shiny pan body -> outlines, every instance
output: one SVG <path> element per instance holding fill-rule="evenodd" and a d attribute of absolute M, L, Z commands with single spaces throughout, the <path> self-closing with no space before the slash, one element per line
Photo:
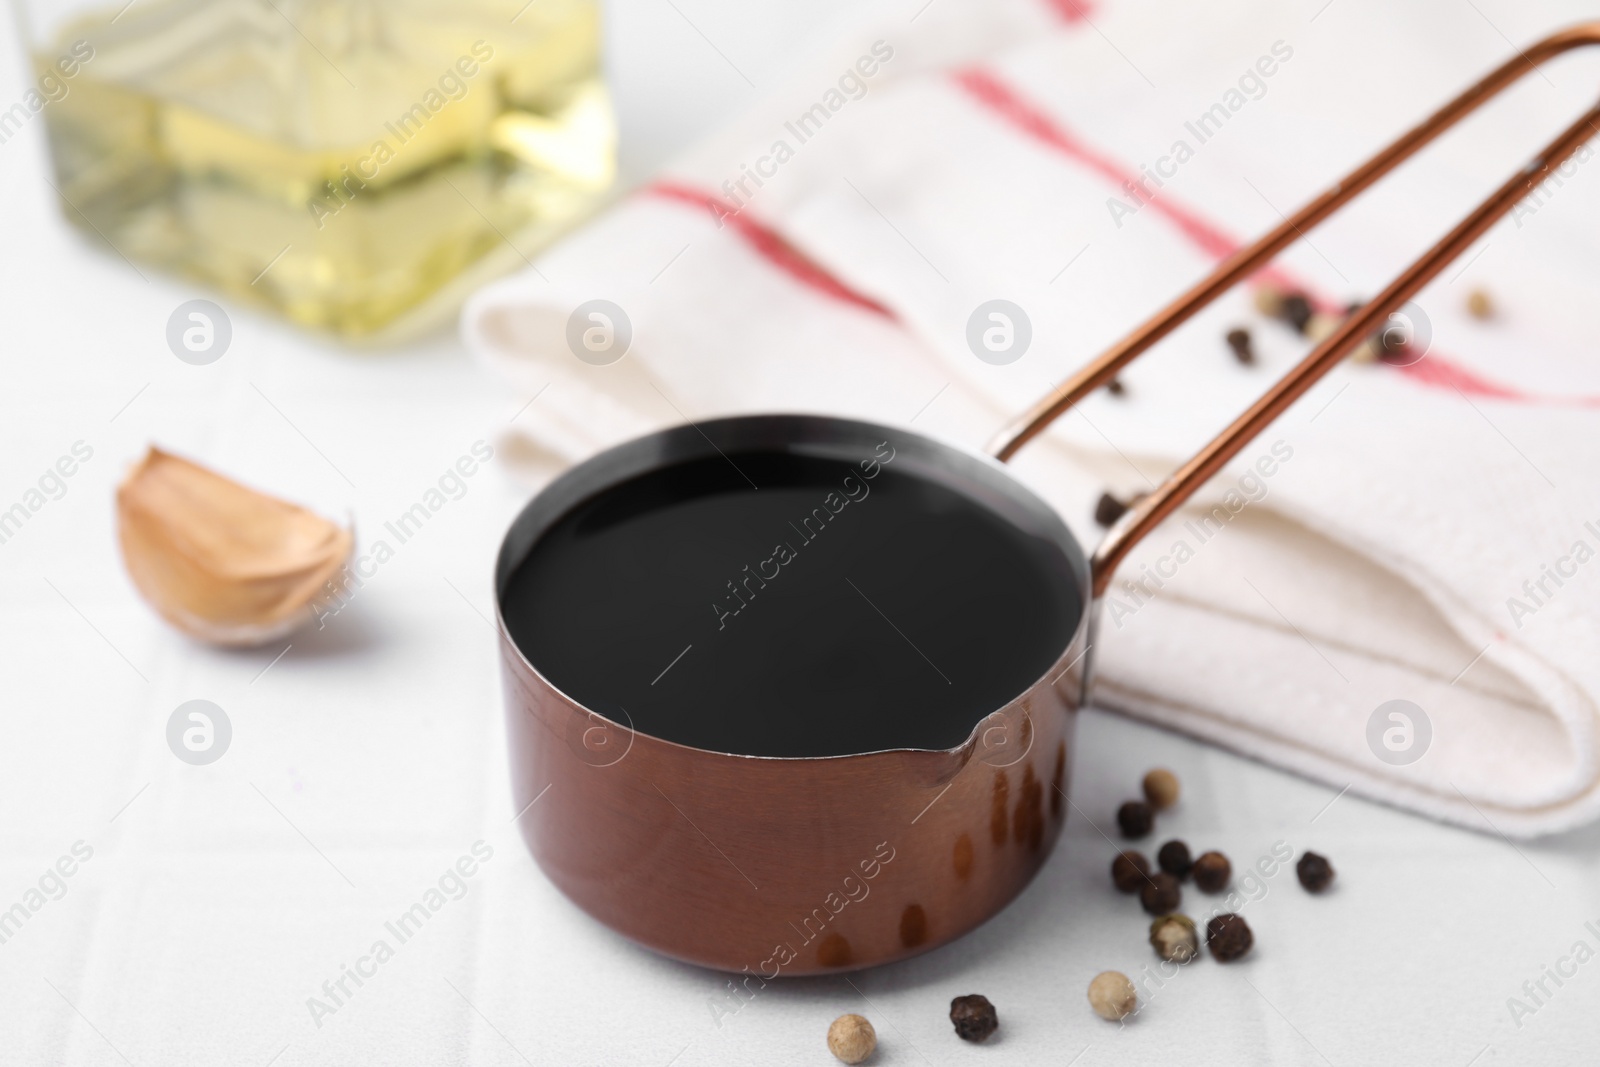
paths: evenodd
<path fill-rule="evenodd" d="M 1003 705 L 975 714 L 969 737 L 948 750 L 895 749 L 806 758 L 754 757 L 688 747 L 635 731 L 614 711 L 605 716 L 558 690 L 522 652 L 499 616 L 512 777 L 521 833 L 537 862 L 564 893 L 603 924 L 642 944 L 687 962 L 765 976 L 803 975 L 882 963 L 942 945 L 991 917 L 1027 885 L 1049 854 L 1065 818 L 1073 719 L 1084 658 L 1088 565 L 1080 547 L 1052 509 L 989 457 L 900 429 L 825 417 L 776 415 L 739 417 L 664 430 L 603 452 L 554 480 L 515 520 L 498 561 L 498 607 L 512 572 L 550 525 L 582 500 L 658 467 L 724 454 L 792 449 L 851 461 L 890 441 L 898 470 L 969 494 L 1060 554 L 1060 576 L 1079 608 L 1077 626 L 1047 671 Z"/>

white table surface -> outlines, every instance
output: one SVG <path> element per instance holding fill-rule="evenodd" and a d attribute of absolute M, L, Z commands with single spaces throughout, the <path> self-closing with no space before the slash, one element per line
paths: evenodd
<path fill-rule="evenodd" d="M 0 391 L 0 505 L 8 506 L 79 440 L 94 456 L 0 553 L 0 909 L 8 908 L 80 840 L 93 855 L 0 951 L 0 1064 L 827 1064 L 826 1024 L 846 1010 L 868 1015 L 880 1034 L 879 1064 L 1594 1063 L 1600 962 L 1586 962 L 1517 1026 L 1506 1002 L 1581 941 L 1600 952 L 1600 829 L 1522 845 L 1426 822 L 1095 710 L 1080 715 L 1066 832 L 1042 875 L 1007 912 L 965 939 L 915 960 L 852 976 L 784 981 L 717 1025 L 720 975 L 657 958 L 604 930 L 552 889 L 512 830 L 490 601 L 491 555 L 525 493 L 491 463 L 328 626 L 252 653 L 196 647 L 161 624 L 133 592 L 115 548 L 112 489 L 147 443 L 157 442 L 371 530 L 408 507 L 475 441 L 489 438 L 524 406 L 444 334 L 387 354 L 353 353 L 226 301 L 236 330 L 230 353 L 208 368 L 180 364 L 163 341 L 171 309 L 202 292 L 93 248 L 61 220 L 45 182 L 42 123 L 0 148 L 4 386 Z M 1108 887 L 1112 811 L 1157 763 L 1181 775 L 1186 798 L 1159 830 L 1249 863 L 1279 842 L 1328 854 L 1340 873 L 1335 891 L 1313 899 L 1283 869 L 1245 910 L 1258 938 L 1249 961 L 1224 968 L 1206 959 L 1168 982 L 1125 1030 L 1092 1016 L 1083 995 L 1093 973 L 1153 965 L 1138 904 Z M 612 10 L 614 59 L 636 175 L 740 102 L 743 88 L 671 6 L 630 0 Z M 478 839 L 494 850 L 468 888 L 320 1027 L 305 1004 Z M 727 4 L 697 6 L 753 70 L 773 69 L 808 22 L 806 6 L 791 1 L 758 15 Z M 236 731 L 228 754 L 208 768 L 179 763 L 163 739 L 168 715 L 193 697 L 224 706 Z M 986 993 L 1002 1018 L 1001 1036 L 982 1049 L 957 1042 L 945 1017 L 952 995 Z M 26 78 L 10 25 L 0 19 L 0 100 L 19 97 Z"/>

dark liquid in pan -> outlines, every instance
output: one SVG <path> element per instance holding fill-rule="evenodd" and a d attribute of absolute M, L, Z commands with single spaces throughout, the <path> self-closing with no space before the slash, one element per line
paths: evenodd
<path fill-rule="evenodd" d="M 1052 666 L 1075 630 L 1081 608 L 1072 571 L 1058 547 L 1021 529 L 981 502 L 897 465 L 771 452 L 748 452 L 677 464 L 623 482 L 579 504 L 544 533 L 502 589 L 503 616 L 518 647 L 546 678 L 572 698 L 645 734 L 695 747 L 755 756 L 812 757 L 902 748 L 950 748 L 964 741 L 980 719 L 1019 694 Z"/>

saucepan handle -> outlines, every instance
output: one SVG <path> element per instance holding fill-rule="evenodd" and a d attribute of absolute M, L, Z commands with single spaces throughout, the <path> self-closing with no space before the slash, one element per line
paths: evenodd
<path fill-rule="evenodd" d="M 1584 114 L 1373 299 L 1351 315 L 1251 407 L 1112 526 L 1092 556 L 1091 568 L 1092 597 L 1099 602 L 1119 564 L 1138 542 L 1183 503 L 1274 420 L 1513 207 L 1600 130 L 1600 104 Z M 1123 367 L 1246 277 L 1451 126 L 1548 59 L 1577 47 L 1600 43 L 1600 22 L 1591 22 L 1549 36 L 1502 65 L 1246 249 L 1236 252 L 1200 283 L 1089 364 L 996 436 L 988 450 L 1003 462 L 1086 395 L 1110 381 Z"/>

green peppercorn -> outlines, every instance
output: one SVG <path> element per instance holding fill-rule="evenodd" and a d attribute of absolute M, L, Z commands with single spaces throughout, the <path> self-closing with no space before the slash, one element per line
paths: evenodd
<path fill-rule="evenodd" d="M 1181 914 L 1169 914 L 1156 918 L 1151 924 L 1149 938 L 1151 944 L 1162 959 L 1170 962 L 1185 963 L 1197 957 L 1199 953 L 1199 944 L 1196 926 L 1192 920 Z"/>

